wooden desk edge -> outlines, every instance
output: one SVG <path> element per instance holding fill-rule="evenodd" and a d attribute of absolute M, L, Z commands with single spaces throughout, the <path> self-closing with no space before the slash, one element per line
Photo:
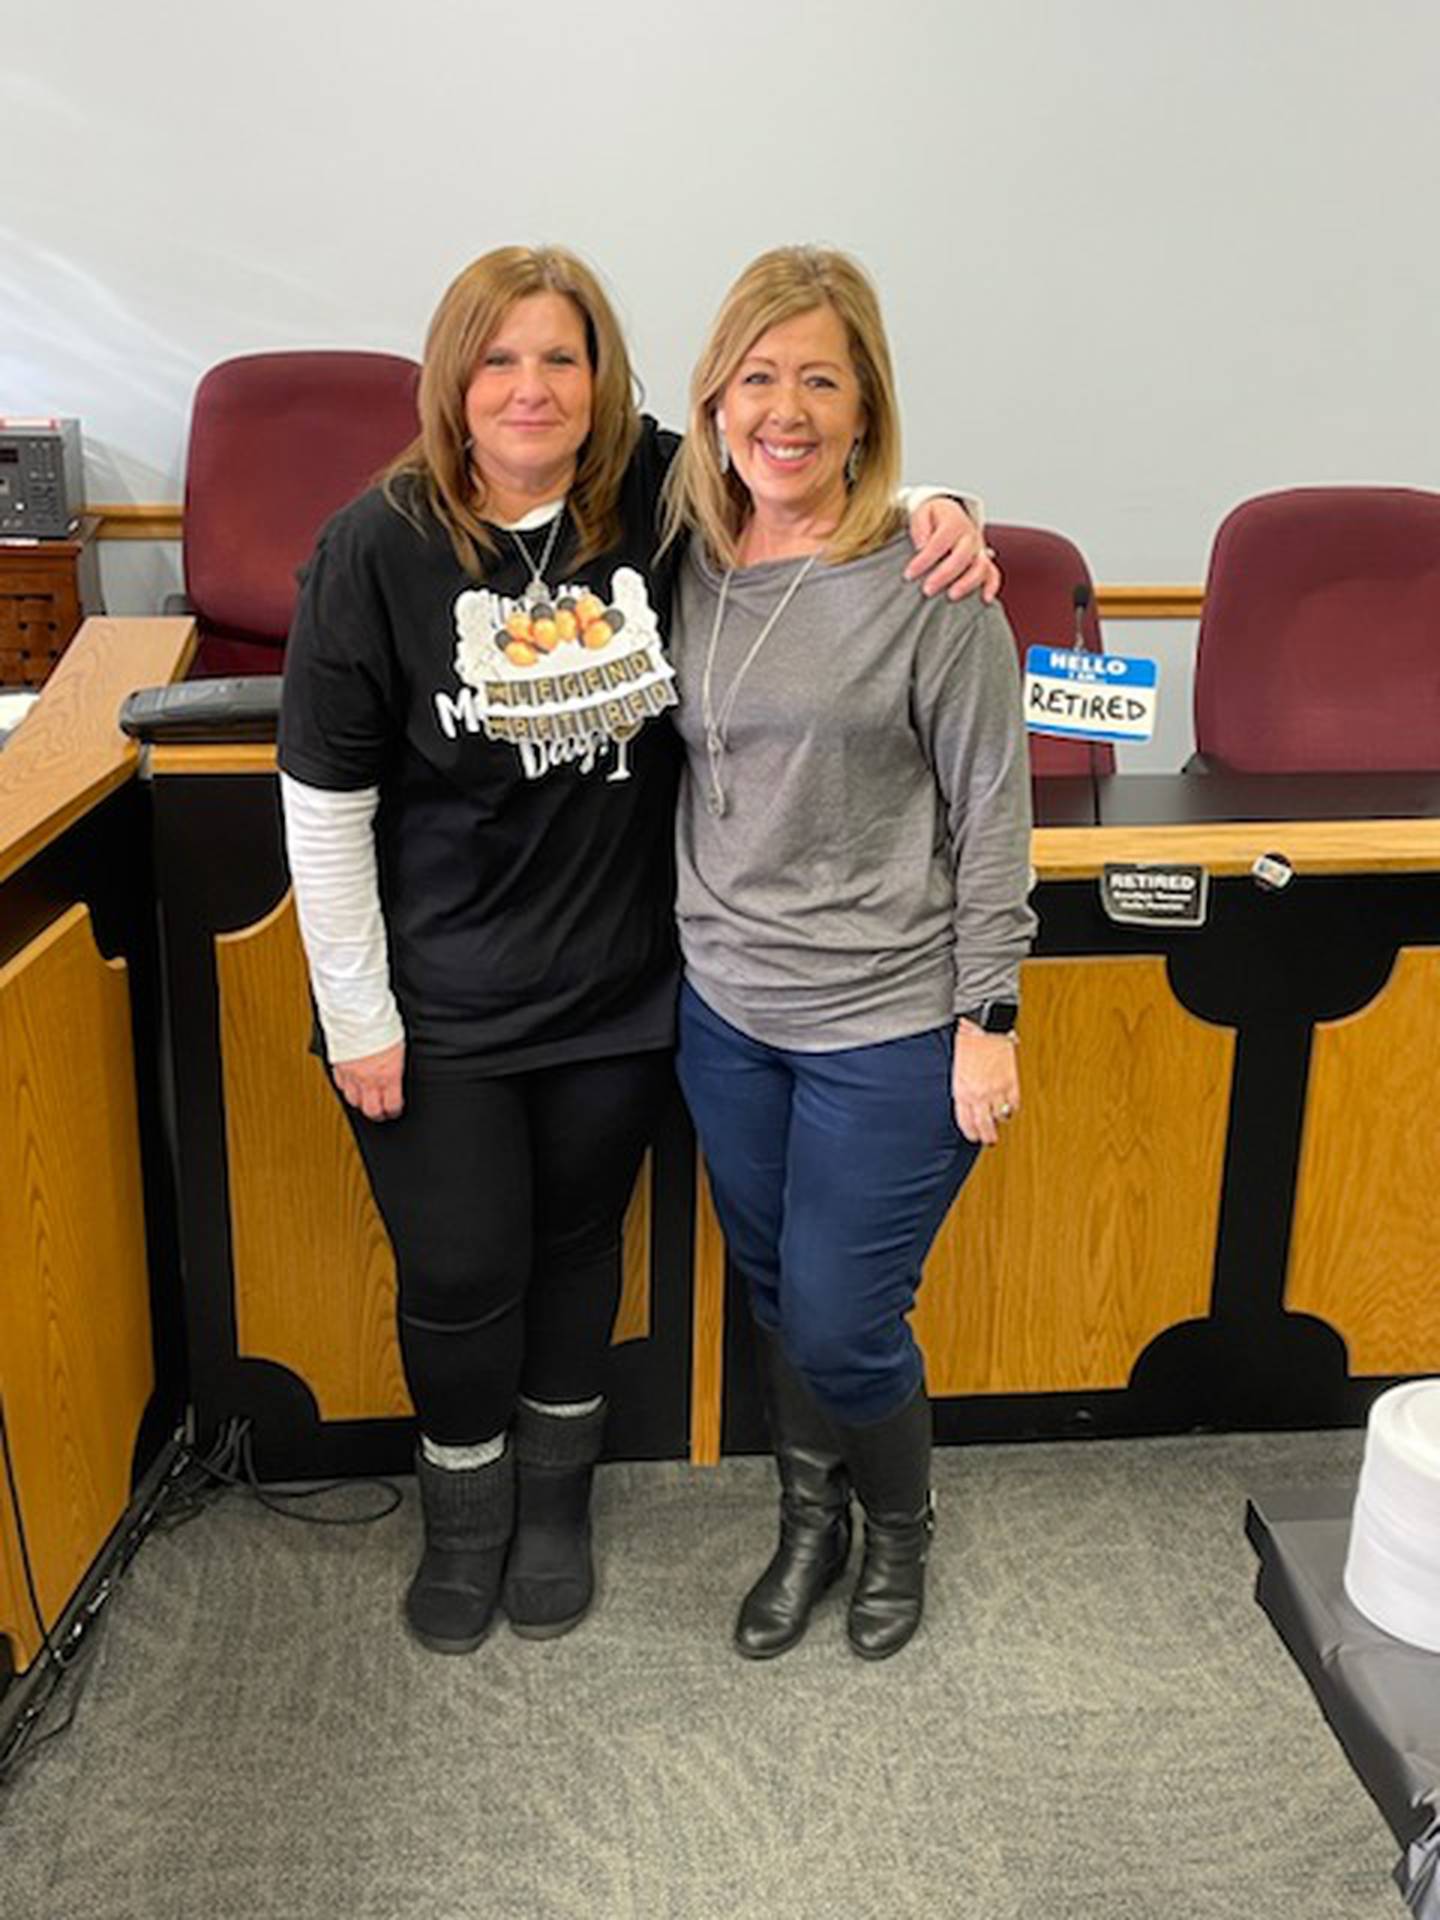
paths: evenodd
<path fill-rule="evenodd" d="M 15 872 L 135 774 L 139 749 L 117 726 L 118 709 L 128 694 L 143 687 L 173 683 L 186 672 L 196 645 L 195 623 L 189 616 L 121 619 L 93 617 L 85 621 L 28 714 L 0 752 L 0 882 Z"/>
<path fill-rule="evenodd" d="M 1039 879 L 1053 881 L 1097 878 L 1106 861 L 1198 863 L 1215 876 L 1246 875 L 1260 854 L 1283 854 L 1299 876 L 1356 872 L 1424 872 L 1440 869 L 1440 818 L 1220 822 L 1137 826 L 1037 828 L 1032 837 L 1032 857 Z"/>
<path fill-rule="evenodd" d="M 1217 876 L 1244 875 L 1262 853 L 1284 853 L 1299 874 L 1440 870 L 1440 818 L 1258 822 L 1223 822 L 1177 825 L 1036 828 L 1032 838 L 1032 859 L 1041 881 L 1094 879 L 1109 860 L 1200 863 Z M 148 764 L 152 775 L 269 774 L 275 770 L 275 747 L 262 743 L 154 747 Z"/>
<path fill-rule="evenodd" d="M 276 746 L 272 743 L 254 742 L 226 745 L 218 742 L 186 745 L 155 745 L 150 748 L 147 765 L 150 775 L 273 774 L 276 770 Z"/>

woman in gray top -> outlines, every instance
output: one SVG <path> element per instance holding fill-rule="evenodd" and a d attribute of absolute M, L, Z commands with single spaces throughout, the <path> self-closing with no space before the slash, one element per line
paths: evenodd
<path fill-rule="evenodd" d="M 693 379 L 691 426 L 671 480 L 671 527 L 693 533 L 681 573 L 673 641 L 688 769 L 678 818 L 679 920 L 685 968 L 679 1062 L 732 1258 L 748 1280 L 782 1493 L 780 1546 L 741 1607 L 735 1642 L 747 1657 L 768 1658 L 792 1646 L 849 1557 L 851 1489 L 866 1510 L 866 1545 L 847 1625 L 854 1651 L 873 1660 L 898 1652 L 920 1623 L 929 1532 L 930 1413 L 920 1356 L 907 1322 L 927 1249 L 976 1156 L 1020 1107 L 1014 1033 L 1020 962 L 1029 945 L 1029 789 L 1014 643 L 999 607 L 916 598 L 901 579 L 904 534 L 893 505 L 899 464 L 898 412 L 878 300 L 861 269 L 839 253 L 783 248 L 756 259 L 728 294 Z"/>

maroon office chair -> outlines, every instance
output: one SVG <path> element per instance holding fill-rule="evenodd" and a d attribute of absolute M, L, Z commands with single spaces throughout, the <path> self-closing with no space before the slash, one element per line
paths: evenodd
<path fill-rule="evenodd" d="M 1440 771 L 1440 494 L 1400 488 L 1301 488 L 1262 496 L 1239 505 L 1221 524 L 1212 548 L 1197 650 L 1194 696 L 1196 748 L 1206 764 L 1246 772 Z"/>
<path fill-rule="evenodd" d="M 1086 651 L 1103 652 L 1103 641 L 1089 568 L 1079 549 L 1063 535 L 1044 529 L 990 522 L 985 539 L 993 547 L 1003 575 L 1000 599 L 1015 635 L 1023 674 L 1026 649 L 1032 645 L 1070 648 L 1076 645 L 1075 589 L 1083 585 L 1091 592 L 1088 607 L 1080 622 Z M 1115 766 L 1114 749 L 1108 744 L 1063 739 L 1032 733 L 1029 737 L 1032 776 L 1111 774 Z"/>
<path fill-rule="evenodd" d="M 297 590 L 296 571 L 308 556 L 320 528 L 333 513 L 363 490 L 417 434 L 416 389 L 419 369 L 412 360 L 388 354 L 340 351 L 303 351 L 243 356 L 218 364 L 201 379 L 192 408 L 185 495 L 184 558 L 186 601 L 199 620 L 200 640 L 194 674 L 201 676 L 279 673 Z"/>

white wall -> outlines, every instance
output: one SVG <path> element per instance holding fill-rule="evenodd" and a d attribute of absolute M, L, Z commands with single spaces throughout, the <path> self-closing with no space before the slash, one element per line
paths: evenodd
<path fill-rule="evenodd" d="M 252 0 L 243 8 L 177 0 L 82 4 L 8 19 L 0 103 L 13 170 L 0 217 L 0 411 L 75 411 L 88 431 L 91 498 L 177 500 L 189 393 L 204 367 L 228 353 L 284 345 L 368 345 L 417 352 L 427 315 L 451 273 L 477 252 L 512 239 L 562 239 L 600 264 L 616 294 L 656 411 L 679 418 L 690 358 L 726 283 L 755 251 L 785 239 L 820 238 L 857 251 L 881 282 L 906 399 L 909 474 L 977 484 L 998 517 L 1064 527 L 1104 581 L 1200 581 L 1214 524 L 1238 497 L 1292 481 L 1438 482 L 1440 251 L 1433 242 L 1440 163 L 1440 5 L 1424 0 L 1093 0 L 1086 7 L 1042 0 L 728 0 L 726 5 L 578 0 L 496 6 L 448 0 Z M 171 555 L 111 547 L 105 561 L 112 605 L 143 603 L 174 572 Z"/>

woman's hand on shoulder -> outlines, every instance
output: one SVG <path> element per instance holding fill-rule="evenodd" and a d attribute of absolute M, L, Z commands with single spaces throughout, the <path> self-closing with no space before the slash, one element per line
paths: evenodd
<path fill-rule="evenodd" d="M 375 1053 L 348 1061 L 331 1064 L 331 1074 L 337 1088 L 345 1100 L 371 1120 L 379 1121 L 398 1117 L 403 1110 L 403 1083 L 405 1044 L 403 1039 Z"/>
<path fill-rule="evenodd" d="M 922 593 L 930 598 L 946 590 L 954 602 L 979 589 L 987 605 L 997 597 L 1002 577 L 989 548 L 984 545 L 983 535 L 958 501 L 947 496 L 932 496 L 910 516 L 909 531 L 916 552 L 906 569 L 906 578 L 922 580 Z"/>
<path fill-rule="evenodd" d="M 1017 1047 L 1012 1035 L 989 1033 L 964 1021 L 957 1023 L 953 1048 L 952 1094 L 956 1124 L 969 1141 L 991 1146 L 998 1143 L 1001 1128 L 1019 1112 L 1020 1098 Z"/>

